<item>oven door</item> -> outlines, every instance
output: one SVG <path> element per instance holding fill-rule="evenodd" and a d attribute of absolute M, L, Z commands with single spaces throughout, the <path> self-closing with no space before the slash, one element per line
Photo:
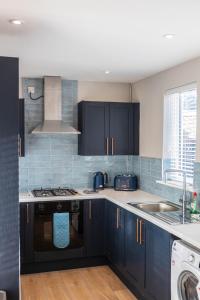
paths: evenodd
<path fill-rule="evenodd" d="M 62 260 L 71 258 L 82 257 L 85 255 L 85 251 L 83 235 L 84 235 L 83 224 L 83 209 L 84 201 L 80 201 L 72 200 L 74 201 L 51 202 L 35 203 L 34 224 L 34 251 L 35 261 L 38 262 Z M 69 242 L 66 247 L 62 248 L 56 247 L 54 241 L 55 227 L 54 229 L 55 223 L 54 214 L 59 214 L 67 215 L 68 225 L 64 230 L 64 234 L 69 235 L 68 238 Z M 62 230 L 65 225 L 63 223 Z"/>

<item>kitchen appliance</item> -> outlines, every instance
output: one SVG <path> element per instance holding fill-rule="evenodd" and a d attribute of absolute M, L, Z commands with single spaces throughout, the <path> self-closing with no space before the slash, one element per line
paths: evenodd
<path fill-rule="evenodd" d="M 78 195 L 78 192 L 76 190 L 68 188 L 62 188 L 58 187 L 60 188 L 46 189 L 42 189 L 44 188 L 38 189 L 36 189 L 32 191 L 32 193 L 34 196 L 35 197 L 47 197 L 70 196 Z"/>
<path fill-rule="evenodd" d="M 118 191 L 135 191 L 137 188 L 137 179 L 136 175 L 132 174 L 126 174 L 128 175 L 123 174 L 125 175 L 119 175 L 115 176 L 114 181 L 114 189 Z"/>
<path fill-rule="evenodd" d="M 63 134 L 81 134 L 78 130 L 73 127 L 69 126 L 68 123 L 63 121 L 62 118 L 62 81 L 61 77 L 57 76 L 45 76 L 44 79 L 44 119 L 43 123 L 38 125 L 35 129 L 33 129 L 32 133 L 37 134 L 53 134 L 51 133 L 58 134 L 56 133 Z"/>
<path fill-rule="evenodd" d="M 99 189 L 104 189 L 104 188 L 108 183 L 108 175 L 107 173 L 97 172 L 94 174 L 93 183 L 93 187 L 94 191 L 98 190 Z"/>
<path fill-rule="evenodd" d="M 172 248 L 171 269 L 171 300 L 200 300 L 200 252 L 182 241 L 174 241 Z"/>
<path fill-rule="evenodd" d="M 84 201 L 72 200 L 67 200 L 63 201 L 46 201 L 44 202 L 40 201 L 34 203 L 33 241 L 34 255 L 35 262 L 53 261 L 76 257 L 77 256 L 81 257 L 84 253 L 84 232 L 83 221 Z M 55 227 L 54 220 L 54 215 L 59 214 L 67 214 L 69 219 L 69 227 L 65 229 L 69 231 L 69 242 L 66 247 L 62 248 L 56 247 L 54 241 L 55 241 L 54 232 Z"/>

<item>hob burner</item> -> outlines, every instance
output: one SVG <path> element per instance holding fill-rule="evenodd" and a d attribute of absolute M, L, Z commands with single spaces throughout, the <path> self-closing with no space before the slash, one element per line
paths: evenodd
<path fill-rule="evenodd" d="M 33 195 L 36 197 L 46 197 L 63 196 L 69 196 L 76 195 L 79 193 L 73 189 L 67 188 L 62 188 L 48 189 L 44 189 L 40 188 L 42 189 L 36 189 L 32 191 Z"/>

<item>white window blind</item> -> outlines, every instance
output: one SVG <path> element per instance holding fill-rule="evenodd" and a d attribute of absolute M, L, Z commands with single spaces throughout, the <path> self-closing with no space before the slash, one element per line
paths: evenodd
<path fill-rule="evenodd" d="M 164 103 L 164 129 L 163 152 L 163 170 L 167 168 L 174 169 L 179 169 L 185 171 L 187 175 L 187 183 L 192 185 L 193 183 L 194 165 L 196 153 L 196 129 L 197 107 L 197 91 L 196 84 L 191 84 L 176 89 L 170 90 L 165 94 Z M 173 173 L 169 175 L 169 179 L 176 181 L 182 181 L 182 174 Z"/>

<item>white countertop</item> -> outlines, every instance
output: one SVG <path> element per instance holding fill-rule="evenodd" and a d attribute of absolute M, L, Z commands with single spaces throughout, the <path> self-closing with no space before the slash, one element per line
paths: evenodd
<path fill-rule="evenodd" d="M 79 195 L 67 197 L 59 197 L 37 198 L 32 195 L 32 193 L 20 193 L 19 200 L 20 198 L 20 203 L 35 202 L 54 201 L 65 200 L 65 201 L 74 199 L 78 200 L 91 199 L 95 199 L 104 198 L 125 209 L 149 221 L 174 235 L 188 243 L 200 249 L 200 224 L 190 224 L 170 225 L 162 221 L 151 215 L 129 205 L 128 204 L 129 202 L 142 203 L 166 201 L 166 199 L 161 198 L 161 197 L 138 190 L 133 192 L 117 191 L 112 190 L 114 189 L 105 189 L 98 193 L 90 194 L 84 194 L 82 190 L 78 190 Z"/>

